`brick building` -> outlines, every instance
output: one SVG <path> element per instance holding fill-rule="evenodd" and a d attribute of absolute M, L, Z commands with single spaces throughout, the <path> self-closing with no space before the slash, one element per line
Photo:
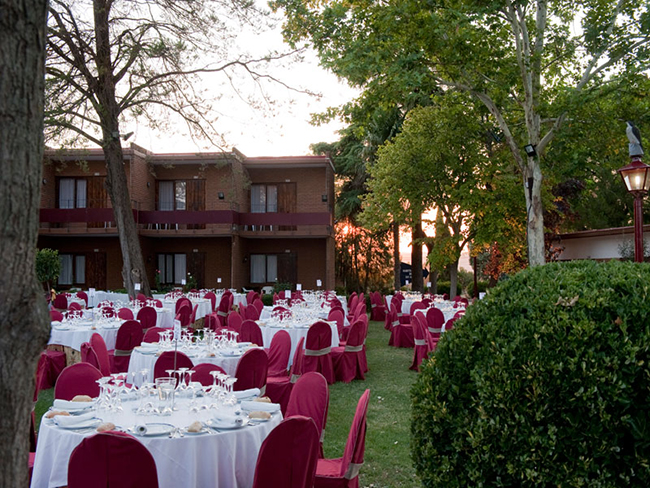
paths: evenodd
<path fill-rule="evenodd" d="M 334 287 L 334 236 L 333 229 L 334 171 L 330 159 L 322 156 L 248 158 L 238 151 L 213 153 L 154 154 L 132 143 L 124 152 L 124 163 L 143 254 L 151 287 L 155 288 L 154 274 L 159 270 L 164 284 L 179 284 L 191 272 L 200 288 L 259 288 L 279 282 L 301 283 L 304 289 L 316 289 L 319 279 L 325 289 Z M 122 288 L 122 257 L 110 202 L 104 187 L 106 171 L 102 149 L 46 150 L 44 163 L 38 247 L 58 250 L 63 264 L 59 288 L 76 287 L 103 289 Z"/>

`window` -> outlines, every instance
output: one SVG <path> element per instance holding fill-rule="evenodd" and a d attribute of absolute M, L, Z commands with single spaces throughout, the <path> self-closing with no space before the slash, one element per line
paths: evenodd
<path fill-rule="evenodd" d="M 163 211 L 186 210 L 186 187 L 187 185 L 185 180 L 179 180 L 175 181 L 158 181 L 158 210 Z"/>
<path fill-rule="evenodd" d="M 61 271 L 58 280 L 58 285 L 68 285 L 85 284 L 85 262 L 86 256 L 82 254 L 81 255 L 67 254 L 60 254 L 59 258 L 61 265 Z"/>
<path fill-rule="evenodd" d="M 251 213 L 257 213 L 278 212 L 278 189 L 277 185 L 251 185 Z"/>
<path fill-rule="evenodd" d="M 253 254 L 250 258 L 250 271 L 251 283 L 264 283 L 275 282 L 277 279 L 277 255 L 271 255 Z"/>
<path fill-rule="evenodd" d="M 84 178 L 60 178 L 58 181 L 58 207 L 62 209 L 85 208 L 87 207 L 87 180 Z"/>
<path fill-rule="evenodd" d="M 187 280 L 186 261 L 186 254 L 158 254 L 158 271 L 160 271 L 160 279 L 161 283 L 168 284 L 181 285 L 183 280 Z"/>

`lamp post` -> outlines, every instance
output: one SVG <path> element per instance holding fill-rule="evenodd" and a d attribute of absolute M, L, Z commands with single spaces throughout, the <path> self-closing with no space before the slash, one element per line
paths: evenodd
<path fill-rule="evenodd" d="M 632 155 L 630 164 L 616 171 L 621 175 L 629 193 L 634 196 L 634 232 L 635 262 L 643 262 L 644 258 L 643 233 L 643 198 L 650 188 L 650 166 L 643 163 L 639 155 Z"/>

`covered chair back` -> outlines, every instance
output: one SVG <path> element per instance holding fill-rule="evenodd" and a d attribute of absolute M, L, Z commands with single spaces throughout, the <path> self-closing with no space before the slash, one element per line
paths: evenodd
<path fill-rule="evenodd" d="M 250 291 L 249 290 L 246 296 L 246 303 L 247 305 L 251 305 L 252 304 L 255 297 L 256 292 L 253 290 Z"/>
<path fill-rule="evenodd" d="M 414 302 L 411 304 L 409 313 L 412 317 L 416 310 L 422 310 L 427 308 L 425 304 L 420 301 L 416 301 L 418 302 Z"/>
<path fill-rule="evenodd" d="M 177 300 L 177 301 L 175 305 L 175 312 L 177 315 L 180 309 L 180 308 L 186 305 L 188 306 L 191 311 L 192 306 L 192 302 L 186 297 L 182 297 Z"/>
<path fill-rule="evenodd" d="M 303 359 L 303 373 L 314 371 L 320 372 L 325 377 L 329 384 L 333 384 L 335 380 L 331 354 L 331 348 L 332 338 L 330 325 L 321 321 L 319 321 L 311 326 L 307 334 L 305 350 L 305 356 Z"/>
<path fill-rule="evenodd" d="M 53 307 L 58 310 L 67 310 L 68 308 L 68 302 L 67 298 L 64 294 L 60 294 L 55 297 L 53 304 Z"/>
<path fill-rule="evenodd" d="M 60 311 L 54 310 L 50 310 L 50 317 L 51 321 L 59 321 L 59 322 L 63 321 L 64 317 L 62 313 Z"/>
<path fill-rule="evenodd" d="M 191 376 L 191 381 L 196 381 L 200 383 L 204 386 L 210 386 L 214 384 L 213 377 L 209 372 L 216 371 L 225 374 L 225 370 L 221 367 L 217 365 L 208 363 L 203 363 L 195 365 L 192 369 L 196 372 Z"/>
<path fill-rule="evenodd" d="M 324 430 L 327 422 L 327 418 L 329 402 L 329 388 L 326 379 L 319 373 L 313 372 L 303 374 L 294 385 L 290 397 L 285 416 L 287 418 L 298 415 L 308 417 L 313 419 L 318 430 L 319 440 L 322 444 Z"/>
<path fill-rule="evenodd" d="M 209 299 L 211 303 L 211 306 L 210 311 L 213 312 L 215 311 L 216 303 L 216 294 L 213 292 L 206 292 L 204 296 L 205 299 Z"/>
<path fill-rule="evenodd" d="M 82 309 L 81 305 L 77 302 L 71 302 L 69 305 L 69 310 L 80 310 Z"/>
<path fill-rule="evenodd" d="M 97 356 L 99 363 L 100 367 L 99 368 L 103 376 L 110 376 L 111 371 L 110 366 L 110 361 L 107 348 L 104 339 L 99 333 L 95 333 L 91 335 L 90 344 L 95 352 Z"/>
<path fill-rule="evenodd" d="M 263 349 L 249 349 L 242 357 L 239 362 L 236 369 L 235 376 L 237 380 L 234 385 L 233 391 L 241 391 L 253 388 L 259 388 L 264 395 L 268 366 L 268 357 L 266 353 Z"/>
<path fill-rule="evenodd" d="M 259 315 L 260 314 L 263 309 L 264 305 L 261 299 L 260 298 L 256 298 L 253 302 L 252 304 L 257 310 Z"/>
<path fill-rule="evenodd" d="M 245 310 L 244 314 L 242 318 L 245 320 L 247 319 L 252 320 L 259 320 L 260 316 L 260 312 L 257 307 L 254 306 L 256 305 L 250 305 L 245 308 Z"/>
<path fill-rule="evenodd" d="M 63 369 L 56 382 L 55 386 L 54 395 L 55 399 L 70 400 L 77 395 L 87 395 L 95 399 L 99 394 L 100 388 L 97 382 L 103 375 L 97 368 L 88 363 L 80 362 L 69 366 Z"/>
<path fill-rule="evenodd" d="M 234 311 L 233 311 L 228 314 L 226 321 L 226 325 L 234 330 L 240 330 L 242 327 L 242 323 L 243 321 L 241 316 L 238 312 Z"/>
<path fill-rule="evenodd" d="M 209 330 L 216 331 L 219 327 L 220 329 L 221 324 L 216 313 L 212 313 L 210 314 L 205 316 L 204 321 L 204 328 Z"/>
<path fill-rule="evenodd" d="M 309 488 L 313 486 L 318 456 L 318 432 L 313 420 L 302 416 L 296 416 L 284 420 L 266 437 L 260 449 L 254 474 L 253 488 Z"/>
<path fill-rule="evenodd" d="M 122 319 L 123 320 L 133 320 L 134 316 L 132 310 L 128 308 L 124 307 L 125 308 L 120 308 L 117 313 L 118 318 Z"/>
<path fill-rule="evenodd" d="M 426 322 L 428 330 L 434 340 L 438 340 L 440 336 L 445 319 L 443 312 L 439 308 L 432 307 L 427 311 L 426 316 Z"/>
<path fill-rule="evenodd" d="M 161 341 L 160 340 L 160 334 L 166 330 L 166 329 L 158 327 L 153 327 L 148 329 L 146 333 L 144 335 L 142 342 L 152 343 Z"/>
<path fill-rule="evenodd" d="M 343 334 L 344 323 L 345 317 L 342 308 L 337 308 L 335 309 L 331 309 L 328 315 L 328 321 L 335 321 L 337 325 L 337 329 L 339 334 L 339 339 Z"/>
<path fill-rule="evenodd" d="M 128 371 L 130 357 L 134 347 L 139 346 L 142 342 L 144 336 L 141 323 L 135 320 L 126 320 L 120 327 L 117 333 L 115 349 L 113 353 L 113 362 L 111 371 L 116 373 Z"/>
<path fill-rule="evenodd" d="M 295 383 L 302 373 L 302 366 L 304 355 L 304 343 L 305 339 L 301 337 L 298 342 L 293 358 L 289 373 L 290 382 Z"/>
<path fill-rule="evenodd" d="M 108 431 L 84 438 L 71 454 L 68 466 L 68 488 L 158 488 L 158 483 L 156 465 L 152 455 L 142 443 L 125 432 Z"/>
<path fill-rule="evenodd" d="M 146 330 L 156 326 L 157 320 L 157 313 L 154 308 L 149 306 L 145 306 L 139 310 L 137 315 L 137 319 L 141 324 L 143 330 Z"/>
<path fill-rule="evenodd" d="M 426 322 L 426 318 L 422 313 L 417 313 L 412 316 L 412 321 L 414 337 L 414 347 L 413 362 L 409 369 L 418 371 L 421 363 L 435 347 L 435 342 L 429 333 L 425 324 Z"/>
<path fill-rule="evenodd" d="M 221 320 L 222 325 L 226 325 L 226 318 L 231 307 L 230 301 L 232 294 L 225 292 L 222 296 L 217 310 L 217 314 L 219 317 L 220 322 Z"/>
<path fill-rule="evenodd" d="M 194 366 L 190 358 L 182 352 L 167 351 L 162 353 L 160 357 L 156 361 L 154 367 L 154 380 L 159 377 L 167 377 L 170 375 L 165 371 L 174 369 L 177 370 L 182 367 L 190 369 Z M 176 353 L 176 365 L 174 365 L 174 356 Z"/>
<path fill-rule="evenodd" d="M 77 298 L 84 300 L 85 304 L 85 307 L 88 307 L 88 296 L 86 292 L 82 291 L 78 291 L 76 294 Z"/>
<path fill-rule="evenodd" d="M 280 330 L 273 336 L 268 353 L 268 376 L 273 376 L 286 377 L 290 354 L 291 352 L 291 338 L 288 332 L 284 330 Z"/>
<path fill-rule="evenodd" d="M 245 320 L 241 325 L 240 332 L 238 338 L 238 342 L 250 342 L 259 346 L 263 346 L 263 336 L 261 330 L 259 326 L 255 321 L 249 320 Z"/>
<path fill-rule="evenodd" d="M 192 311 L 187 305 L 183 305 L 185 306 L 180 307 L 176 315 L 175 319 L 180 321 L 182 327 L 186 327 L 190 324 Z"/>
<path fill-rule="evenodd" d="M 332 354 L 335 376 L 336 380 L 348 383 L 355 379 L 365 379 L 365 372 L 367 364 L 365 360 L 364 342 L 367 330 L 366 323 L 362 318 L 358 319 L 350 326 L 347 341 L 344 347 L 338 347 L 333 349 Z"/>
<path fill-rule="evenodd" d="M 100 368 L 98 357 L 89 342 L 82 342 L 80 351 L 81 357 L 81 361 L 85 363 L 91 364 L 99 370 Z"/>

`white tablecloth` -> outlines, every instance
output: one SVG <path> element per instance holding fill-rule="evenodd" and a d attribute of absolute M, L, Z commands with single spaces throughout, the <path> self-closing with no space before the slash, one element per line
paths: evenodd
<path fill-rule="evenodd" d="M 196 320 L 200 319 L 209 314 L 212 313 L 211 305 L 211 301 L 208 299 L 201 299 L 197 300 L 191 300 L 192 306 L 192 310 L 196 304 L 198 306 L 196 316 Z M 172 311 L 172 315 L 175 312 L 176 300 L 162 300 L 163 307 L 168 309 Z M 173 316 L 172 318 L 172 327 L 173 325 Z"/>
<path fill-rule="evenodd" d="M 91 322 L 82 322 L 77 325 L 71 325 L 69 330 L 60 330 L 55 322 L 52 326 L 50 339 L 48 344 L 53 344 L 71 347 L 73 349 L 79 351 L 83 342 L 89 342 L 91 337 L 95 333 L 99 333 L 105 340 L 108 351 L 115 348 L 117 332 L 123 321 L 117 320 L 102 325 Z"/>
<path fill-rule="evenodd" d="M 292 364 L 293 356 L 300 338 L 306 339 L 310 324 L 304 324 L 304 327 L 286 327 L 270 325 L 266 325 L 263 321 L 258 321 L 262 332 L 265 348 L 269 348 L 273 337 L 278 331 L 283 330 L 287 331 L 291 338 L 291 350 L 288 367 Z M 331 347 L 339 347 L 339 338 L 337 326 L 335 321 L 324 321 L 329 324 L 332 331 L 332 342 Z"/>
<path fill-rule="evenodd" d="M 282 414 L 278 412 L 267 422 L 232 430 L 224 430 L 215 434 L 208 433 L 196 436 L 185 435 L 181 438 L 171 438 L 167 436 L 149 437 L 136 437 L 151 453 L 156 463 L 160 488 L 252 487 L 256 461 L 261 444 L 271 430 L 281 422 Z M 39 432 L 37 449 L 31 488 L 52 488 L 67 485 L 67 469 L 70 456 L 75 447 L 86 437 L 94 433 L 80 433 L 55 427 L 50 421 L 43 419 Z M 205 421 L 218 412 L 232 414 L 232 407 L 221 407 L 219 411 L 210 410 L 191 415 L 182 402 L 187 400 L 178 400 L 179 411 L 168 417 L 152 416 L 136 416 L 132 409 L 138 405 L 136 401 L 123 402 L 124 413 L 105 415 L 102 420 L 110 421 L 123 428 L 150 422 L 169 423 L 179 427 L 185 427 L 195 420 Z"/>

